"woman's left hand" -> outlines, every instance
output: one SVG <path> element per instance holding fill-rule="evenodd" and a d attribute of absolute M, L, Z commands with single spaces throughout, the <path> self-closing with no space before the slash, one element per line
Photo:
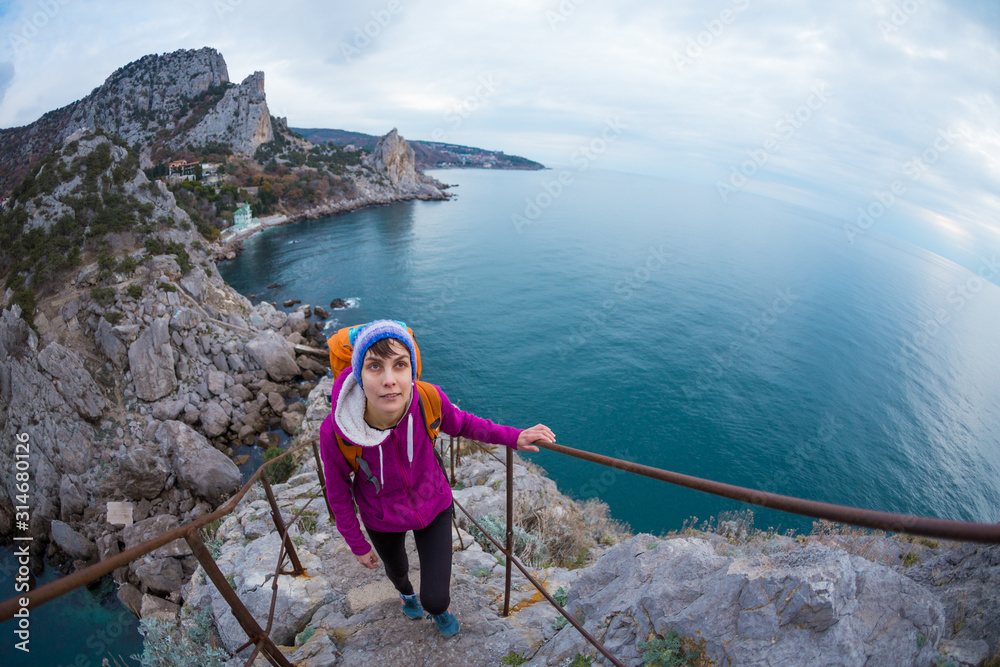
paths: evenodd
<path fill-rule="evenodd" d="M 536 452 L 540 449 L 531 443 L 539 440 L 544 442 L 555 443 L 556 439 L 554 433 L 545 425 L 539 424 L 530 428 L 523 430 L 518 437 L 516 449 L 519 451 L 526 451 Z"/>

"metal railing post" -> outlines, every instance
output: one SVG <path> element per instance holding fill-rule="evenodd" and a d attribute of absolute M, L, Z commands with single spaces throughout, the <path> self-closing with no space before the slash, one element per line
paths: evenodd
<path fill-rule="evenodd" d="M 290 536 L 288 534 L 287 528 L 282 517 L 271 487 L 267 478 L 266 470 L 262 470 L 261 475 L 259 479 L 264 487 L 267 498 L 271 508 L 273 520 L 286 549 L 293 566 L 293 573 L 297 576 L 304 573 L 304 569 L 299 560 Z"/>
<path fill-rule="evenodd" d="M 450 454 L 451 486 L 455 486 L 456 482 L 455 473 L 455 438 L 452 434 L 450 437 Z"/>
<path fill-rule="evenodd" d="M 229 606 L 234 616 L 252 642 L 261 645 L 271 661 L 283 667 L 293 667 L 260 626 L 247 609 L 237 594 L 230 585 L 200 538 L 195 527 L 191 527 L 186 531 L 184 536 L 190 547 L 204 569 L 206 574 L 215 586 Z"/>
<path fill-rule="evenodd" d="M 318 441 L 314 439 L 312 442 L 312 446 L 316 462 L 319 479 L 324 498 L 328 509 L 328 513 L 332 523 L 334 520 L 334 514 L 328 496 L 326 487 L 324 470 L 319 449 Z"/>
<path fill-rule="evenodd" d="M 503 616 L 509 616 L 509 609 L 511 582 L 511 575 L 513 548 L 513 450 L 507 447 L 506 466 L 506 512 L 507 516 L 506 537 L 505 580 L 505 594 Z"/>

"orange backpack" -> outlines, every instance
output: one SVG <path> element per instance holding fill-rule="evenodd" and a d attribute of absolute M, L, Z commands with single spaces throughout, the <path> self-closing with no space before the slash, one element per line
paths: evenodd
<path fill-rule="evenodd" d="M 433 385 L 419 380 L 421 369 L 420 352 L 414 336 L 414 345 L 416 356 L 416 384 L 418 402 L 432 445 L 439 434 L 442 409 L 441 396 Z M 350 367 L 353 350 L 350 340 L 350 330 L 358 327 L 343 327 L 327 340 L 330 353 L 331 368 L 335 379 L 345 368 Z M 336 434 L 338 446 L 355 473 L 357 473 L 362 462 L 361 457 L 362 447 L 346 443 L 340 435 Z M 413 338 L 412 328 L 407 327 L 407 330 Z"/>

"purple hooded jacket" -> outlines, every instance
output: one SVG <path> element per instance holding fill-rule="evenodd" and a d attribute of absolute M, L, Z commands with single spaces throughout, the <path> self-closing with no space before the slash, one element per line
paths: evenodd
<path fill-rule="evenodd" d="M 407 409 L 396 426 L 388 430 L 373 429 L 364 420 L 365 397 L 349 366 L 336 380 L 332 392 L 332 410 L 320 427 L 320 445 L 329 502 L 334 514 L 336 526 L 355 555 L 365 555 L 372 549 L 363 535 L 354 508 L 355 501 L 365 526 L 378 531 L 397 532 L 424 528 L 452 503 L 451 489 L 441 465 L 437 460 L 420 409 L 415 385 Z M 436 385 L 441 398 L 442 410 L 440 429 L 443 433 L 515 448 L 521 430 L 496 424 L 457 409 Z M 361 457 L 382 487 L 379 493 L 360 469 L 351 482 L 352 469 L 337 445 L 336 433 L 348 443 L 361 446 Z"/>

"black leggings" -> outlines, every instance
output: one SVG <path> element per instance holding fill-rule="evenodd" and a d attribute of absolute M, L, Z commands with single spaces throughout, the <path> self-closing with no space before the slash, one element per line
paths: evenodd
<path fill-rule="evenodd" d="M 453 506 L 441 512 L 426 528 L 413 530 L 420 566 L 420 602 L 425 611 L 436 615 L 447 611 L 450 603 L 450 581 L 452 550 L 451 524 L 453 513 Z M 401 594 L 412 595 L 414 591 L 408 576 L 409 566 L 405 546 L 405 532 L 381 532 L 366 527 L 371 543 L 384 564 L 387 576 Z"/>

